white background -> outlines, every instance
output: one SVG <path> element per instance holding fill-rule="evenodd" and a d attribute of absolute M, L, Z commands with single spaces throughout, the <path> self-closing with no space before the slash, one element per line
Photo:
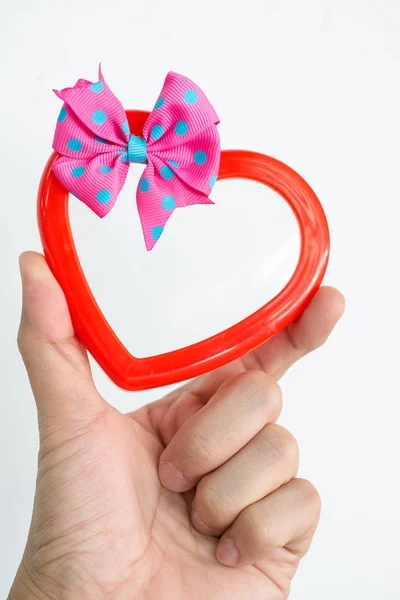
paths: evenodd
<path fill-rule="evenodd" d="M 299 363 L 282 381 L 286 404 L 280 421 L 296 435 L 301 448 L 301 474 L 316 484 L 323 499 L 322 522 L 311 551 L 293 584 L 292 600 L 393 600 L 399 597 L 399 378 L 399 319 L 400 7 L 398 0 L 216 0 L 210 1 L 162 0 L 2 0 L 0 9 L 1 103 L 0 153 L 1 199 L 1 399 L 0 596 L 5 598 L 22 553 L 28 529 L 35 482 L 37 430 L 34 404 L 15 343 L 20 310 L 20 286 L 16 261 L 21 250 L 41 248 L 36 225 L 35 198 L 38 181 L 51 147 L 53 128 L 61 105 L 50 89 L 73 85 L 79 76 L 95 81 L 100 59 L 108 82 L 126 108 L 151 108 L 169 69 L 188 75 L 202 87 L 220 114 L 222 147 L 259 150 L 285 161 L 303 175 L 315 189 L 326 211 L 332 234 L 332 254 L 326 282 L 340 288 L 347 297 L 347 313 L 326 347 Z M 276 293 L 295 266 L 298 237 L 294 219 L 283 201 L 257 184 L 240 181 L 220 182 L 214 192 L 215 207 L 192 207 L 173 216 L 155 251 L 145 254 L 134 203 L 134 188 L 141 169 L 134 167 L 115 210 L 101 223 L 85 206 L 71 201 L 72 222 L 83 265 L 101 307 L 130 350 L 138 355 L 152 354 L 199 340 L 247 315 Z M 100 391 L 118 408 L 126 412 L 161 395 L 161 390 L 131 395 L 118 390 L 96 366 L 95 377 Z"/>

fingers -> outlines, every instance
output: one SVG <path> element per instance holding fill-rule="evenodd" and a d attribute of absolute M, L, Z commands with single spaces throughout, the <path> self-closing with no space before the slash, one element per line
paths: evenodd
<path fill-rule="evenodd" d="M 23 292 L 23 305 L 21 323 L 18 339 L 19 346 L 28 374 L 39 412 L 40 422 L 63 419 L 65 415 L 95 414 L 105 403 L 95 390 L 86 353 L 84 349 L 75 336 L 66 301 L 61 289 L 51 273 L 43 256 L 35 253 L 26 253 L 21 256 L 20 263 Z"/>
<path fill-rule="evenodd" d="M 261 369 L 277 380 L 289 369 L 292 364 L 308 353 L 316 349 L 325 343 L 344 311 L 345 301 L 341 293 L 333 287 L 322 287 L 317 292 L 313 299 L 298 320 L 258 348 L 242 358 L 214 371 L 196 379 L 179 390 L 174 391 L 171 395 L 172 399 L 183 392 L 194 394 L 204 403 L 213 395 L 225 380 L 248 369 Z"/>
<path fill-rule="evenodd" d="M 344 310 L 344 300 L 340 292 L 332 288 L 324 287 L 319 290 L 300 318 L 294 323 L 254 351 L 239 359 L 203 376 L 199 377 L 178 389 L 176 389 L 163 399 L 152 405 L 153 420 L 158 423 L 159 433 L 165 444 L 169 444 L 174 435 L 187 419 L 204 406 L 225 381 L 248 370 L 263 370 L 276 379 L 280 378 L 292 364 L 307 353 L 321 345 L 328 337 Z"/>
<path fill-rule="evenodd" d="M 219 543 L 217 550 L 217 558 L 224 564 L 228 566 L 241 566 L 265 559 L 269 553 L 276 549 L 285 547 L 290 551 L 301 557 L 307 552 L 319 520 L 320 508 L 320 500 L 317 492 L 310 482 L 300 479 L 294 479 L 265 498 L 243 510 L 233 524 L 225 533 Z"/>
<path fill-rule="evenodd" d="M 200 410 L 186 421 L 178 431 L 160 457 L 159 476 L 164 486 L 173 491 L 186 491 L 195 486 L 201 477 L 223 464 L 244 446 L 268 423 L 277 420 L 281 410 L 281 395 L 279 387 L 269 376 L 261 372 L 254 371 L 234 377 L 222 385 L 210 401 Z"/>
<path fill-rule="evenodd" d="M 268 424 L 240 451 L 219 468 L 202 478 L 196 489 L 196 493 L 192 505 L 191 519 L 193 524 L 199 532 L 210 535 L 221 535 L 231 524 L 242 510 L 271 493 L 296 475 L 298 467 L 298 447 L 295 439 L 286 429 L 275 424 Z"/>
<path fill-rule="evenodd" d="M 279 380 L 292 364 L 308 353 L 316 349 L 325 343 L 346 308 L 344 298 L 338 290 L 330 287 L 322 287 L 316 294 L 299 319 L 262 346 L 250 353 L 244 359 L 244 363 L 251 368 L 260 366 L 274 378 Z"/>

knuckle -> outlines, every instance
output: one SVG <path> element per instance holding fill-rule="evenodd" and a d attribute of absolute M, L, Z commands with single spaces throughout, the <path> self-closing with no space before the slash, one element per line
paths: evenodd
<path fill-rule="evenodd" d="M 297 441 L 289 431 L 280 425 L 270 424 L 265 429 L 265 436 L 267 441 L 273 448 L 277 455 L 278 460 L 288 462 L 298 462 L 299 456 L 299 449 Z"/>
<path fill-rule="evenodd" d="M 20 353 L 23 358 L 27 353 L 30 345 L 28 338 L 29 338 L 27 330 L 22 321 L 21 323 L 18 330 L 17 339 L 17 345 Z"/>
<path fill-rule="evenodd" d="M 19 327 L 17 335 L 17 346 L 20 354 L 26 366 L 32 362 L 37 354 L 38 346 L 37 339 L 34 332 L 29 324 L 22 317 Z"/>
<path fill-rule="evenodd" d="M 282 395 L 280 387 L 272 377 L 263 371 L 253 370 L 241 374 L 235 378 L 232 383 L 236 386 L 241 388 L 243 396 L 250 405 L 258 406 L 260 405 L 264 406 L 268 405 L 269 409 L 274 415 L 279 414 L 282 406 Z"/>
<path fill-rule="evenodd" d="M 242 512 L 242 523 L 243 531 L 245 531 L 247 539 L 251 540 L 251 544 L 256 551 L 269 545 L 274 538 L 274 533 L 273 522 L 267 515 L 263 515 L 262 518 L 250 509 Z"/>
<path fill-rule="evenodd" d="M 321 499 L 319 494 L 317 490 L 312 483 L 305 479 L 298 478 L 298 479 L 293 480 L 293 484 L 298 492 L 301 496 L 302 500 L 308 505 L 313 506 L 320 513 L 321 507 Z"/>
<path fill-rule="evenodd" d="M 214 485 L 204 477 L 197 487 L 196 496 L 196 506 L 199 512 L 202 514 L 209 525 L 218 526 L 224 524 L 232 512 L 232 500 L 223 488 Z"/>

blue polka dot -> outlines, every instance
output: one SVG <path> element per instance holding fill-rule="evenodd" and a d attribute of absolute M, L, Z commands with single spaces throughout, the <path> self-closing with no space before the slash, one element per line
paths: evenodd
<path fill-rule="evenodd" d="M 169 180 L 173 178 L 174 177 L 174 173 L 170 167 L 166 165 L 163 165 L 160 170 L 160 173 L 163 178 L 167 180 Z"/>
<path fill-rule="evenodd" d="M 164 97 L 160 96 L 155 104 L 154 108 L 156 109 L 160 109 L 163 105 L 165 101 Z"/>
<path fill-rule="evenodd" d="M 98 192 L 96 196 L 98 201 L 102 204 L 106 204 L 110 201 L 111 197 L 111 193 L 109 190 L 103 189 Z"/>
<path fill-rule="evenodd" d="M 104 165 L 99 167 L 99 172 L 103 174 L 106 174 L 112 171 L 112 167 L 107 165 Z"/>
<path fill-rule="evenodd" d="M 175 126 L 175 132 L 178 136 L 182 136 L 186 134 L 188 130 L 188 123 L 185 121 L 181 120 L 177 122 Z"/>
<path fill-rule="evenodd" d="M 102 81 L 98 81 L 96 82 L 91 84 L 90 87 L 91 91 L 95 93 L 99 93 L 103 91 L 104 86 Z"/>
<path fill-rule="evenodd" d="M 154 240 L 158 240 L 163 232 L 164 228 L 161 226 L 157 226 L 153 227 L 151 234 Z"/>
<path fill-rule="evenodd" d="M 95 141 L 101 144 L 108 144 L 108 141 L 105 139 L 98 136 L 95 136 Z"/>
<path fill-rule="evenodd" d="M 209 182 L 210 188 L 213 188 L 216 182 L 217 178 L 217 176 L 216 175 L 212 175 L 210 178 Z"/>
<path fill-rule="evenodd" d="M 176 205 L 176 201 L 174 197 L 170 195 L 166 195 L 168 196 L 164 196 L 162 200 L 162 206 L 165 210 L 170 211 L 174 209 Z"/>
<path fill-rule="evenodd" d="M 145 192 L 147 192 L 150 188 L 150 182 L 147 178 L 143 177 L 142 177 L 139 182 L 139 187 L 140 191 Z"/>
<path fill-rule="evenodd" d="M 93 112 L 92 117 L 92 121 L 97 125 L 101 125 L 105 123 L 107 119 L 107 117 L 106 113 L 102 110 L 97 110 Z"/>
<path fill-rule="evenodd" d="M 122 125 L 122 130 L 124 134 L 129 135 L 130 131 L 129 127 L 128 120 L 125 120 L 123 124 Z"/>
<path fill-rule="evenodd" d="M 82 145 L 81 141 L 75 138 L 68 139 L 67 146 L 70 151 L 77 152 L 81 150 L 82 149 Z"/>
<path fill-rule="evenodd" d="M 72 169 L 72 175 L 75 177 L 80 177 L 84 174 L 85 170 L 85 167 L 83 166 L 79 166 Z"/>
<path fill-rule="evenodd" d="M 179 168 L 179 164 L 178 162 L 173 160 L 170 160 L 168 161 L 169 163 L 170 164 L 176 168 Z"/>
<path fill-rule="evenodd" d="M 207 158 L 207 157 L 206 153 L 202 150 L 199 150 L 194 153 L 194 162 L 198 165 L 202 165 L 206 162 Z"/>
<path fill-rule="evenodd" d="M 62 122 L 66 119 L 67 115 L 67 113 L 65 107 L 62 107 L 57 120 L 59 121 L 57 122 Z"/>
<path fill-rule="evenodd" d="M 164 134 L 164 129 L 161 125 L 157 124 L 158 125 L 154 125 L 151 131 L 151 133 L 150 135 L 152 139 L 157 140 Z"/>
<path fill-rule="evenodd" d="M 194 104 L 197 102 L 198 98 L 198 94 L 195 90 L 191 89 L 192 90 L 187 90 L 184 94 L 184 99 L 187 104 Z"/>

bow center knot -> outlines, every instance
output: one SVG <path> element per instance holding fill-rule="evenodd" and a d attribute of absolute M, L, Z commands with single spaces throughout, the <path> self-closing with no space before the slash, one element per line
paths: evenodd
<path fill-rule="evenodd" d="M 130 163 L 136 163 L 147 164 L 147 154 L 146 143 L 145 138 L 131 134 L 129 138 L 128 144 L 127 155 L 127 161 Z"/>

